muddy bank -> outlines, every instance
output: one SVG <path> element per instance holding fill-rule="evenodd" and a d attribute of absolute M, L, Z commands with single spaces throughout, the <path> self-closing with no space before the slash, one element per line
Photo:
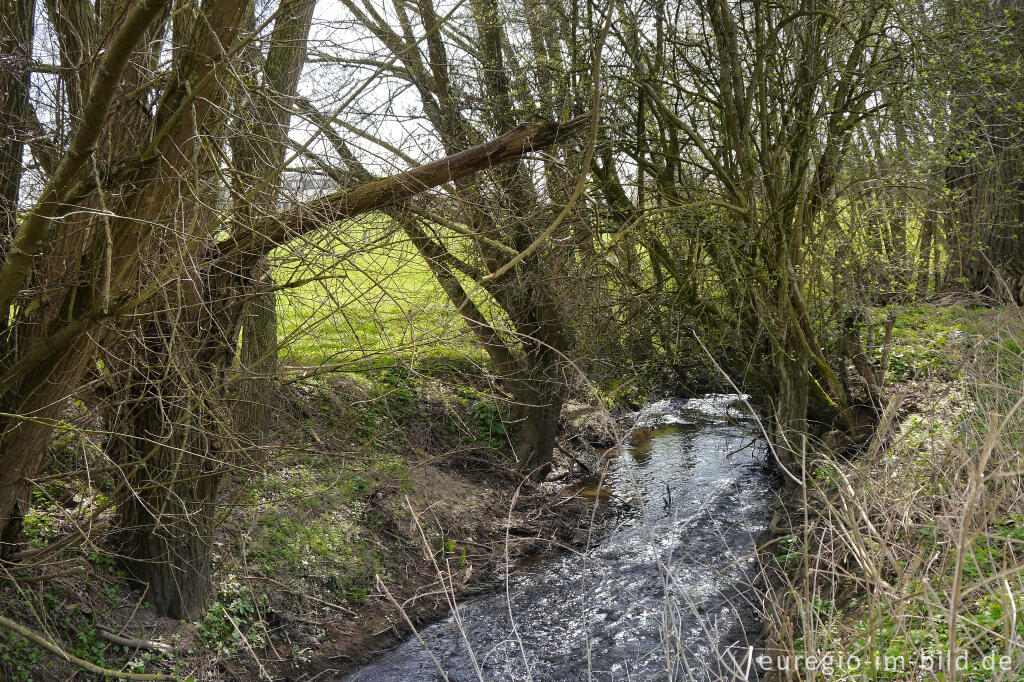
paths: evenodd
<path fill-rule="evenodd" d="M 382 560 L 389 578 L 376 585 L 366 604 L 354 609 L 350 617 L 337 619 L 325 638 L 325 644 L 294 679 L 299 680 L 318 675 L 340 676 L 363 665 L 409 636 L 411 624 L 418 628 L 449 615 L 453 598 L 459 602 L 493 589 L 508 563 L 516 564 L 547 551 L 557 551 L 578 544 L 580 533 L 588 526 L 590 511 L 587 504 L 546 487 L 517 481 L 512 472 L 479 470 L 469 472 L 447 471 L 433 464 L 415 468 L 408 491 L 378 499 L 369 523 L 377 523 L 388 544 L 382 544 Z M 407 498 L 415 514 L 408 513 Z"/>

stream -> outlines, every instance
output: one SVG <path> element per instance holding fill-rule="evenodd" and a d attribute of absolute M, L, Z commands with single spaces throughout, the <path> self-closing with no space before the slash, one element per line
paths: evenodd
<path fill-rule="evenodd" d="M 642 410 L 622 449 L 610 451 L 604 482 L 588 481 L 581 492 L 614 505 L 614 512 L 584 553 L 561 553 L 513 573 L 506 588 L 459 603 L 458 615 L 421 630 L 419 635 L 450 680 L 716 680 L 757 679 L 749 656 L 761 630 L 756 582 L 755 539 L 766 529 L 778 480 L 765 463 L 765 445 L 736 395 L 712 395 L 696 399 L 659 401 Z M 352 681 L 415 681 L 444 679 L 425 648 L 413 637 L 345 679 Z"/>

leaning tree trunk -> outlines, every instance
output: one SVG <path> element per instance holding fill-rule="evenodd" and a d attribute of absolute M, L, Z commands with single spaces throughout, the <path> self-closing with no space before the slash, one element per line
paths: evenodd
<path fill-rule="evenodd" d="M 0 556 L 10 554 L 16 547 L 29 495 L 27 480 L 35 476 L 40 469 L 52 437 L 53 427 L 67 399 L 78 385 L 87 365 L 87 359 L 95 349 L 94 339 L 81 336 L 68 350 L 52 360 L 44 358 L 27 373 L 22 384 L 25 390 L 12 390 L 4 393 L 0 404 L 6 416 L 0 422 Z M 33 415 L 30 420 L 20 415 Z"/>
<path fill-rule="evenodd" d="M 489 290 L 510 317 L 521 341 L 522 353 L 514 353 L 464 290 L 454 273 L 446 268 L 447 253 L 443 245 L 431 239 L 407 216 L 396 215 L 452 303 L 460 313 L 492 361 L 500 380 L 507 388 L 514 401 L 511 417 L 513 432 L 512 444 L 519 463 L 535 478 L 543 478 L 550 468 L 566 386 L 563 357 L 566 350 L 566 336 L 556 301 L 545 282 L 535 259 L 528 259 L 526 279 L 535 284 L 531 291 L 523 291 L 520 283 L 500 282 Z"/>

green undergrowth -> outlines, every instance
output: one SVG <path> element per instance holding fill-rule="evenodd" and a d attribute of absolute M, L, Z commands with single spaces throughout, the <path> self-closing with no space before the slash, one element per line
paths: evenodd
<path fill-rule="evenodd" d="M 1020 468 L 1024 423 L 1017 403 L 1022 393 L 1024 321 L 1017 309 L 918 306 L 897 309 L 886 389 L 902 407 L 892 426 L 858 456 L 840 456 L 820 449 L 809 463 L 805 510 L 792 514 L 793 532 L 777 540 L 773 559 L 783 577 L 774 598 L 793 620 L 776 622 L 776 642 L 801 679 L 884 680 L 951 679 L 951 666 L 962 680 L 1019 680 L 1024 666 L 1024 502 Z M 884 320 L 891 310 L 877 310 L 874 320 Z"/>
<path fill-rule="evenodd" d="M 507 461 L 511 457 L 498 406 L 484 383 L 476 382 L 464 373 L 444 374 L 452 368 L 441 362 L 428 363 L 429 374 L 393 362 L 381 368 L 355 374 L 322 376 L 288 387 L 281 399 L 285 406 L 278 434 L 282 444 L 259 477 L 237 477 L 229 492 L 240 502 L 222 526 L 216 566 L 219 585 L 217 600 L 198 624 L 205 644 L 222 656 L 244 658 L 245 640 L 258 647 L 281 637 L 266 622 L 318 605 L 327 609 L 355 609 L 377 592 L 376 575 L 389 582 L 413 560 L 423 560 L 418 535 L 396 535 L 395 527 L 412 528 L 412 519 L 403 501 L 407 496 L 419 501 L 424 492 L 415 488 L 413 469 L 436 462 L 452 452 Z M 328 628 L 291 624 L 291 637 L 308 649 L 322 645 Z M 305 655 L 297 649 L 291 653 L 299 664 Z M 449 458 L 447 466 L 459 466 Z"/>
<path fill-rule="evenodd" d="M 175 674 L 183 680 L 194 680 L 194 666 L 177 659 L 187 651 L 163 653 L 113 643 L 101 635 L 101 629 L 117 630 L 109 620 L 109 614 L 145 611 L 149 608 L 145 593 L 127 581 L 125 573 L 111 553 L 97 549 L 80 557 L 90 568 L 89 572 L 65 580 L 49 583 L 44 592 L 31 588 L 16 590 L 4 605 L 6 614 L 24 622 L 26 613 L 36 620 L 33 629 L 55 643 L 66 653 L 100 667 L 131 673 L 147 673 L 155 669 Z M 21 682 L 51 679 L 112 679 L 92 676 L 82 677 L 83 672 L 19 634 L 3 629 L 0 633 L 0 679 Z M 133 624 L 124 628 L 123 635 L 148 639 L 152 634 Z M 164 643 L 177 645 L 182 637 L 168 633 L 163 639 Z"/>

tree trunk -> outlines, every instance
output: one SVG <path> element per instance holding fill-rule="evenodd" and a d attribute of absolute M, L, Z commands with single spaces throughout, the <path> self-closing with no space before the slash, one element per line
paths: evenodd
<path fill-rule="evenodd" d="M 17 206 L 22 170 L 22 161 L 27 125 L 30 113 L 29 104 L 30 68 L 34 27 L 34 0 L 0 0 L 0 242 L 4 247 L 17 226 Z M 4 319 L 0 324 L 7 325 Z"/>
<path fill-rule="evenodd" d="M 252 213 L 254 209 L 275 209 L 294 99 L 306 57 L 307 41 L 316 0 L 283 0 L 271 34 L 261 90 L 256 95 L 256 120 L 250 122 L 254 135 L 237 145 L 240 170 L 251 178 L 252 184 L 266 186 L 256 197 L 245 197 L 253 205 L 241 207 L 244 212 Z M 242 436 L 259 443 L 270 429 L 272 417 L 271 403 L 277 362 L 277 336 L 276 297 L 272 289 L 273 283 L 267 271 L 267 263 L 265 259 L 244 276 L 249 294 L 243 313 L 240 368 L 244 375 L 238 390 L 239 399 L 235 422 Z M 243 188 L 243 196 L 249 193 Z"/>
<path fill-rule="evenodd" d="M 538 258 L 526 258 L 523 264 L 525 272 L 522 277 L 536 286 L 527 294 L 508 282 L 506 291 L 513 299 L 502 304 L 510 313 L 525 351 L 525 367 L 508 381 L 516 401 L 512 417 L 515 431 L 513 442 L 517 458 L 524 469 L 536 480 L 542 479 L 549 471 L 567 384 L 563 359 L 568 347 L 557 301 L 542 275 L 542 261 Z"/>
<path fill-rule="evenodd" d="M 171 376 L 156 377 L 137 374 L 137 383 L 129 389 L 134 394 L 121 405 L 113 426 L 115 435 L 107 446 L 111 459 L 130 473 L 131 491 L 117 506 L 126 567 L 134 579 L 147 586 L 146 597 L 158 612 L 175 619 L 194 620 L 201 615 L 211 595 L 211 536 L 221 464 L 210 447 L 211 435 L 198 428 L 189 406 L 190 398 L 184 383 Z"/>
<path fill-rule="evenodd" d="M 775 450 L 780 459 L 785 463 L 797 461 L 801 436 L 808 434 L 809 384 L 809 363 L 806 354 L 794 337 L 794 332 L 791 323 L 780 347 L 774 352 L 774 376 L 778 383 L 778 394 L 776 398 L 772 438 Z"/>
<path fill-rule="evenodd" d="M 271 427 L 273 414 L 272 403 L 273 388 L 277 362 L 277 322 L 276 299 L 272 280 L 268 274 L 255 285 L 255 289 L 243 305 L 241 326 L 242 336 L 239 365 L 246 378 L 238 386 L 235 410 L 235 429 L 244 437 L 248 437 L 256 444 L 262 444 Z"/>
<path fill-rule="evenodd" d="M 994 158 L 976 160 L 967 167 L 950 166 L 947 170 L 947 185 L 954 193 L 952 233 L 947 235 L 950 259 L 946 280 L 948 284 L 965 288 L 969 291 L 1005 301 L 1024 304 L 1024 219 L 1024 187 L 1021 182 L 1024 172 L 1024 153 L 1016 146 L 1008 148 L 993 142 Z"/>
<path fill-rule="evenodd" d="M 0 536 L 0 557 L 15 549 L 28 499 L 27 479 L 36 476 L 45 457 L 53 431 L 53 426 L 69 396 L 78 385 L 87 364 L 87 358 L 95 348 L 93 338 L 81 337 L 73 347 L 59 357 L 37 369 L 26 377 L 23 385 L 33 387 L 23 392 L 12 392 L 4 396 L 3 404 L 5 414 L 12 415 L 0 421 Z M 32 415 L 30 420 L 18 415 Z"/>
<path fill-rule="evenodd" d="M 550 351 L 541 351 L 532 360 L 528 375 L 515 379 L 519 389 L 515 391 L 516 405 L 511 419 L 515 429 L 513 439 L 515 453 L 520 464 L 534 480 L 542 480 L 550 470 L 553 452 L 558 432 L 558 425 L 564 400 L 564 377 L 559 376 L 560 364 L 552 357 L 554 353 Z"/>
<path fill-rule="evenodd" d="M 952 139 L 947 152 L 946 187 L 950 191 L 951 231 L 946 235 L 949 259 L 946 277 L 947 286 L 960 288 L 1003 302 L 1024 303 L 1024 127 L 1019 117 L 1006 112 L 1020 99 L 1020 87 L 1013 68 L 1024 58 L 1024 10 L 1018 1 L 1002 0 L 989 3 L 954 3 L 950 5 L 955 20 L 961 10 L 970 13 L 972 23 L 980 21 L 985 30 L 981 35 L 970 31 L 967 36 L 986 49 L 969 50 L 963 55 L 956 54 L 954 63 L 963 71 L 954 71 L 955 82 L 951 87 Z"/>
<path fill-rule="evenodd" d="M 915 293 L 919 300 L 927 297 L 931 278 L 931 255 L 934 238 L 937 217 L 935 212 L 929 206 L 924 212 L 921 222 L 921 232 L 918 245 L 917 281 Z"/>

